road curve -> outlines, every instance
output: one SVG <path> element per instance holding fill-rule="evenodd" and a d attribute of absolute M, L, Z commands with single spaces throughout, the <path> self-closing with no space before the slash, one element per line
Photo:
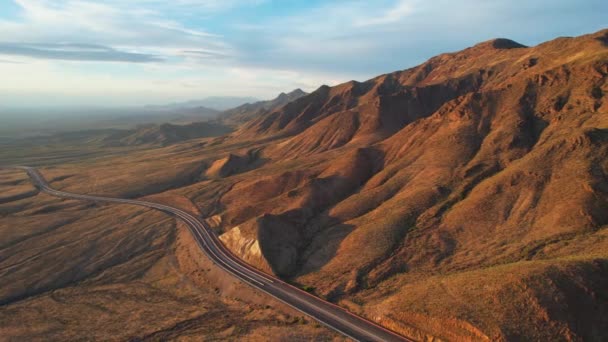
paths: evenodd
<path fill-rule="evenodd" d="M 257 289 L 262 291 L 307 315 L 330 328 L 357 341 L 412 341 L 372 322 L 349 312 L 333 304 L 321 299 L 256 269 L 231 253 L 208 227 L 196 217 L 182 210 L 162 204 L 144 201 L 77 194 L 52 189 L 40 172 L 31 167 L 16 167 L 26 171 L 35 186 L 41 191 L 57 197 L 100 202 L 121 203 L 142 206 L 159 210 L 177 217 L 185 222 L 198 245 L 213 262 L 227 272 Z"/>

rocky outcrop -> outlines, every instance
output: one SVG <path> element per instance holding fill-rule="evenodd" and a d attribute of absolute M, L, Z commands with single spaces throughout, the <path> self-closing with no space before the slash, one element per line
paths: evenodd
<path fill-rule="evenodd" d="M 271 215 L 265 215 L 245 222 L 241 225 L 228 230 L 225 234 L 221 235 L 220 238 L 230 250 L 243 259 L 255 266 L 264 271 L 282 276 L 289 276 L 295 271 L 300 243 L 300 235 L 297 229 L 288 222 L 278 217 Z"/>
<path fill-rule="evenodd" d="M 245 170 L 251 166 L 255 162 L 257 158 L 254 151 L 248 154 L 243 156 L 236 155 L 231 153 L 225 157 L 217 160 L 212 163 L 205 173 L 206 176 L 212 178 L 221 178 L 230 176 L 241 172 Z"/>
<path fill-rule="evenodd" d="M 261 270 L 268 272 L 273 272 L 266 258 L 262 254 L 259 241 L 255 236 L 248 236 L 242 232 L 240 227 L 236 226 L 220 236 L 220 240 L 235 254 L 245 261 Z"/>

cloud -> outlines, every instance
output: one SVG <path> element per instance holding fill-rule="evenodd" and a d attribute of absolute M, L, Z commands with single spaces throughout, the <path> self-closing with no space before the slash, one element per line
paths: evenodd
<path fill-rule="evenodd" d="M 367 18 L 363 18 L 356 21 L 356 26 L 361 26 L 384 25 L 391 24 L 397 22 L 410 15 L 411 15 L 414 10 L 414 7 L 411 1 L 407 0 L 402 0 L 397 2 L 395 6 L 378 16 L 377 17 L 371 16 Z"/>
<path fill-rule="evenodd" d="M 227 36 L 228 42 L 238 49 L 237 57 L 241 66 L 270 67 L 299 70 L 303 72 L 324 72 L 330 77 L 337 75 L 348 75 L 352 78 L 362 80 L 383 73 L 412 67 L 437 54 L 462 49 L 484 40 L 499 37 L 508 37 L 529 46 L 562 35 L 576 35 L 591 32 L 605 26 L 605 20 L 600 13 L 608 11 L 608 2 L 599 0 L 583 0 L 576 2 L 565 0 L 540 0 L 531 2 L 506 0 L 481 1 L 475 0 L 452 1 L 448 0 L 423 1 L 419 0 L 381 0 L 373 1 L 351 0 L 336 0 L 319 5 L 307 7 L 289 15 L 265 18 L 242 26 L 240 33 L 242 39 Z"/>
<path fill-rule="evenodd" d="M 173 0 L 169 2 L 164 0 L 109 0 L 105 3 L 114 3 L 114 4 L 127 2 L 133 5 L 141 5 L 167 8 L 179 8 L 197 11 L 197 14 L 224 11 L 232 9 L 236 7 L 256 6 L 265 3 L 269 2 L 269 0 Z"/>
<path fill-rule="evenodd" d="M 124 62 L 149 62 L 179 58 L 179 50 L 204 50 L 213 53 L 224 54 L 230 52 L 230 47 L 217 35 L 198 28 L 188 27 L 177 19 L 170 19 L 163 11 L 167 4 L 160 7 L 146 6 L 147 0 L 116 1 L 112 0 L 101 2 L 79 0 L 14 0 L 20 10 L 19 14 L 9 19 L 0 19 L 0 41 L 3 45 L 2 53 L 52 59 Z M 82 49 L 77 46 L 84 43 L 97 45 L 95 49 Z M 184 6 L 193 6 L 198 2 L 194 1 L 177 0 Z M 9 36 L 11 41 L 2 40 Z M 42 43 L 53 45 L 44 47 Z"/>
<path fill-rule="evenodd" d="M 0 54 L 18 56 L 23 56 L 32 58 L 77 61 L 125 62 L 138 63 L 160 62 L 164 59 L 154 55 L 121 51 L 108 47 L 99 45 L 87 44 L 62 43 L 54 44 L 48 43 L 44 44 L 10 43 L 0 43 Z"/>
<path fill-rule="evenodd" d="M 231 56 L 227 54 L 215 52 L 214 51 L 196 50 L 183 50 L 182 53 L 183 55 L 188 57 L 192 57 L 196 59 L 205 59 L 224 60 L 230 58 Z"/>
<path fill-rule="evenodd" d="M 352 79 L 363 80 L 379 74 L 413 66 L 438 53 L 457 50 L 494 37 L 506 37 L 530 45 L 561 35 L 579 35 L 605 27 L 605 16 L 608 6 L 605 0 L 539 0 L 535 1 L 421 0 L 335 0 L 329 1 L 271 0 L 13 0 L 18 10 L 0 14 L 0 74 L 3 78 L 0 87 L 3 93 L 14 92 L 64 95 L 65 102 L 74 101 L 78 94 L 86 94 L 87 98 L 104 97 L 102 102 L 111 102 L 121 96 L 125 101 L 161 101 L 211 95 L 251 95 L 261 98 L 271 98 L 277 93 L 298 87 L 313 90 L 323 83 L 334 84 Z M 27 62 L 20 65 L 11 62 Z"/>
<path fill-rule="evenodd" d="M 9 64 L 24 64 L 21 62 L 15 61 L 3 59 L 0 59 L 0 63 Z"/>

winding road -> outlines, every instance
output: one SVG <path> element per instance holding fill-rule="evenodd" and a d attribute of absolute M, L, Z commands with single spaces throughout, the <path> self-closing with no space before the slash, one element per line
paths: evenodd
<path fill-rule="evenodd" d="M 252 267 L 230 252 L 206 224 L 194 216 L 180 209 L 158 203 L 136 200 L 105 197 L 84 195 L 55 190 L 48 183 L 39 171 L 31 167 L 17 167 L 26 171 L 35 186 L 41 191 L 57 197 L 91 201 L 130 204 L 156 209 L 175 216 L 184 221 L 202 251 L 217 265 L 235 277 L 279 300 L 330 328 L 357 341 L 412 341 L 359 316 L 353 314 L 340 307 L 326 301 Z"/>

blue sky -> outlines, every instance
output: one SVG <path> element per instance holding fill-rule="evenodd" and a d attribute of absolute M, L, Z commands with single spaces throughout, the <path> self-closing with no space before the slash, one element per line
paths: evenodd
<path fill-rule="evenodd" d="M 364 80 L 379 74 L 414 66 L 439 53 L 458 50 L 491 38 L 506 37 L 530 46 L 560 36 L 574 36 L 597 31 L 608 26 L 608 2 L 604 0 L 527 0 L 426 0 L 336 0 L 332 1 L 266 0 L 0 0 L 0 105 L 114 105 L 162 103 L 222 95 L 270 98 L 281 92 L 299 88 L 310 91 L 323 84 L 331 85 L 353 79 Z"/>

